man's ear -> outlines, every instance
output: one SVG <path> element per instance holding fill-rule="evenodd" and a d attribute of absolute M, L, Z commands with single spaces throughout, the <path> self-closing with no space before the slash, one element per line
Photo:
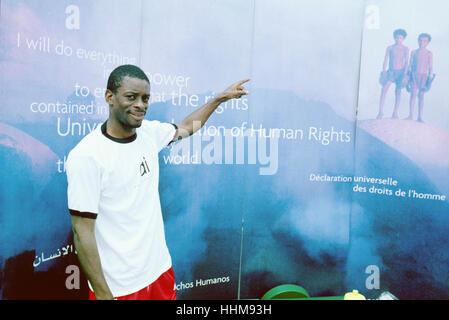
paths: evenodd
<path fill-rule="evenodd" d="M 114 102 L 115 96 L 113 92 L 109 89 L 107 89 L 105 93 L 105 99 L 108 104 L 108 105 L 112 105 Z"/>

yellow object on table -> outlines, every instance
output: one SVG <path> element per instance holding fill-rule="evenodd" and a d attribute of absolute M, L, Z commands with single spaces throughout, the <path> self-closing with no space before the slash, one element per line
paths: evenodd
<path fill-rule="evenodd" d="M 349 292 L 344 295 L 344 300 L 366 300 L 365 296 L 364 296 L 361 294 L 359 294 L 358 290 L 354 290 L 351 292 Z"/>

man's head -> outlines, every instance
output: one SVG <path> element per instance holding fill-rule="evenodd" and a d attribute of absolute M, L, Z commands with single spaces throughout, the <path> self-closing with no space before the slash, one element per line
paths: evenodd
<path fill-rule="evenodd" d="M 136 66 L 132 65 L 122 65 L 113 70 L 109 76 L 105 98 L 110 107 L 109 119 L 115 124 L 126 130 L 137 128 L 141 126 L 144 117 L 148 108 L 150 93 L 150 83 L 148 78 L 142 70 Z"/>
<path fill-rule="evenodd" d="M 406 37 L 407 36 L 407 32 L 403 29 L 397 29 L 393 32 L 393 36 L 396 41 L 397 42 L 401 43 Z"/>
<path fill-rule="evenodd" d="M 150 81 L 144 72 L 138 67 L 134 65 L 128 65 L 122 65 L 114 69 L 111 73 L 108 79 L 107 85 L 107 89 L 113 91 L 111 92 L 116 93 L 116 91 L 121 85 L 123 78 L 127 76 L 131 78 L 135 78 L 147 81 L 149 85 Z"/>
<path fill-rule="evenodd" d="M 420 48 L 424 48 L 428 45 L 431 40 L 431 38 L 430 34 L 425 33 L 421 33 L 418 37 L 418 43 Z"/>

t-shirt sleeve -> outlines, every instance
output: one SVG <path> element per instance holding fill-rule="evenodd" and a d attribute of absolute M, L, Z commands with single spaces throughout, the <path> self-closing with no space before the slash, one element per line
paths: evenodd
<path fill-rule="evenodd" d="M 175 125 L 171 123 L 167 123 L 156 121 L 152 121 L 155 126 L 154 135 L 157 149 L 160 151 L 165 147 L 174 139 L 177 129 L 176 125 Z"/>
<path fill-rule="evenodd" d="M 92 157 L 86 156 L 73 155 L 69 154 L 66 164 L 66 170 L 68 185 L 67 191 L 68 201 L 68 207 L 70 214 L 91 218 L 95 218 L 99 212 L 99 204 L 101 185 L 101 174 L 99 166 Z"/>

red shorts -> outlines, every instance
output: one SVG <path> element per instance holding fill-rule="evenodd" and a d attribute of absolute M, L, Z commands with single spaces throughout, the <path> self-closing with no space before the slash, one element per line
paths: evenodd
<path fill-rule="evenodd" d="M 175 278 L 174 275 L 173 268 L 171 268 L 165 272 L 155 281 L 149 285 L 142 289 L 134 293 L 127 295 L 123 296 L 115 297 L 115 299 L 120 300 L 176 300 Z M 95 294 L 89 288 L 89 300 L 96 300 Z"/>

